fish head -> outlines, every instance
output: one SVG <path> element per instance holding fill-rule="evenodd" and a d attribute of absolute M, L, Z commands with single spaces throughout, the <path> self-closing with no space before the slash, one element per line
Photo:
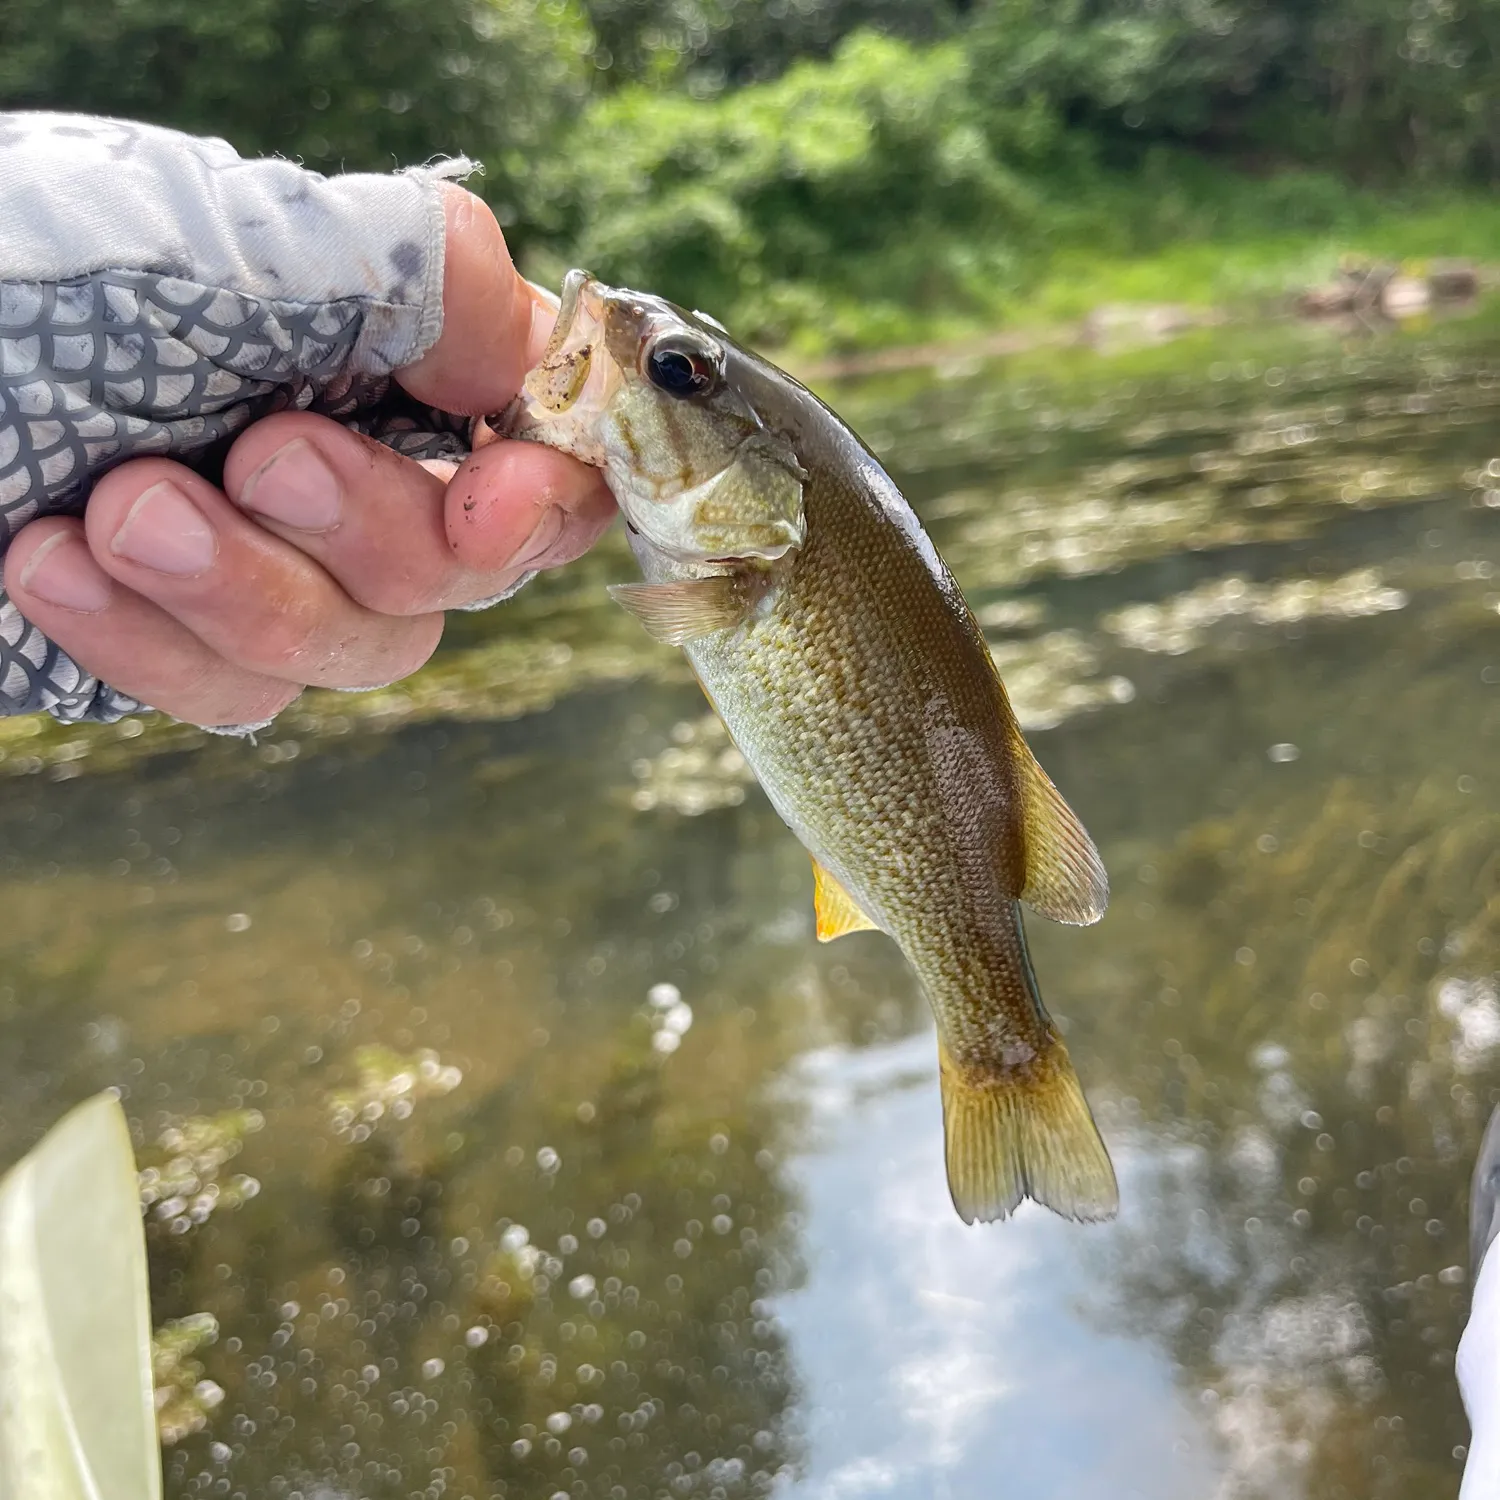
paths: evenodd
<path fill-rule="evenodd" d="M 737 378 L 748 359 L 717 324 L 657 297 L 610 287 L 576 269 L 565 278 L 556 325 L 547 349 L 498 425 L 504 434 L 540 442 L 601 468 L 626 520 L 651 546 L 677 561 L 690 564 L 777 560 L 800 547 L 804 539 L 803 473 L 789 440 L 766 427 Z"/>

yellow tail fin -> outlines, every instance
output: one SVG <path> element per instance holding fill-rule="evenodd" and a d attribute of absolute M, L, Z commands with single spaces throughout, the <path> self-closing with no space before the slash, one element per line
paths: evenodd
<path fill-rule="evenodd" d="M 1025 1066 L 1000 1075 L 979 1076 L 955 1063 L 940 1045 L 940 1068 L 949 1188 L 956 1210 L 966 1223 L 995 1221 L 1006 1218 L 1027 1196 L 1069 1219 L 1089 1221 L 1112 1219 L 1119 1208 L 1115 1172 L 1063 1043 L 1053 1036 L 1047 1049 Z"/>

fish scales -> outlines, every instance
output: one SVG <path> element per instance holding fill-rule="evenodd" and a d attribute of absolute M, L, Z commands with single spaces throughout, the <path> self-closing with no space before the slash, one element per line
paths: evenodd
<path fill-rule="evenodd" d="M 1006 705 L 982 639 L 967 610 L 954 610 L 951 582 L 903 529 L 891 525 L 867 470 L 860 485 L 824 481 L 824 467 L 813 457 L 805 497 L 809 534 L 765 612 L 738 628 L 688 642 L 684 648 L 702 685 L 783 818 L 880 927 L 894 937 L 919 973 L 954 1061 L 981 1071 L 996 1054 L 1020 1058 L 1043 1049 L 1048 1029 L 1027 988 L 1016 906 L 1024 881 L 1016 786 L 1007 763 Z"/>
<path fill-rule="evenodd" d="M 553 342 L 506 427 L 601 464 L 624 512 L 646 583 L 612 591 L 660 638 L 683 647 L 707 695 L 781 816 L 809 850 L 818 872 L 819 936 L 876 926 L 894 939 L 917 973 L 937 1019 L 950 1191 L 965 1220 L 1002 1218 L 1026 1195 L 1074 1218 L 1109 1217 L 1117 1202 L 1114 1174 L 1067 1054 L 1043 1006 L 1025 943 L 1020 902 L 1068 922 L 1096 920 L 1107 893 L 1093 844 L 1027 749 L 983 637 L 954 580 L 897 488 L 845 424 L 789 376 L 735 346 L 714 323 L 651 297 L 614 290 L 572 272 Z M 578 359 L 591 363 L 589 381 L 578 383 Z"/>

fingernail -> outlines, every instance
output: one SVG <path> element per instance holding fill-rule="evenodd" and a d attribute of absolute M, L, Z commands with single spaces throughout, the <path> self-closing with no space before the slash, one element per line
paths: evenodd
<path fill-rule="evenodd" d="M 526 541 L 511 559 L 512 566 L 533 565 L 539 561 L 555 546 L 562 536 L 568 514 L 559 506 L 549 504 L 544 511 L 538 523 Z"/>
<path fill-rule="evenodd" d="M 238 496 L 240 506 L 292 527 L 311 532 L 331 531 L 340 521 L 343 489 L 336 474 L 310 442 L 297 438 L 284 446 L 249 477 Z"/>
<path fill-rule="evenodd" d="M 31 556 L 20 576 L 21 587 L 41 600 L 76 612 L 91 613 L 100 611 L 108 604 L 111 596 L 111 581 L 93 558 L 86 544 L 70 532 L 61 532 L 45 540 Z"/>
<path fill-rule="evenodd" d="M 144 492 L 135 502 L 110 544 L 112 553 L 158 572 L 185 577 L 200 575 L 212 565 L 217 553 L 216 535 L 196 505 L 176 485 L 163 481 Z"/>

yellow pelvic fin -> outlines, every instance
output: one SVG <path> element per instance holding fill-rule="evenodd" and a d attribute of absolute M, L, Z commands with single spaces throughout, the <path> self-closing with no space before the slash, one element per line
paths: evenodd
<path fill-rule="evenodd" d="M 814 859 L 816 929 L 818 940 L 826 942 L 850 932 L 866 930 L 878 930 L 875 923 L 867 916 L 836 878 Z"/>
<path fill-rule="evenodd" d="M 1026 1196 L 1072 1220 L 1095 1221 L 1113 1219 L 1118 1209 L 1118 1189 L 1113 1167 L 1063 1043 L 1053 1036 L 1046 1050 L 1021 1067 L 980 1077 L 956 1064 L 940 1042 L 940 1070 L 949 1189 L 957 1212 L 966 1223 L 1004 1220 Z"/>
<path fill-rule="evenodd" d="M 1020 899 L 1042 916 L 1070 925 L 1089 925 L 1103 917 L 1109 896 L 1108 878 L 1097 849 L 1078 818 L 1032 754 L 1017 729 L 1015 743 L 1022 792 L 1026 880 Z"/>
<path fill-rule="evenodd" d="M 748 580 L 730 573 L 711 577 L 658 584 L 633 583 L 610 586 L 608 591 L 613 599 L 636 617 L 654 638 L 666 644 L 679 646 L 702 635 L 734 627 L 744 619 L 756 602 L 756 591 Z"/>

